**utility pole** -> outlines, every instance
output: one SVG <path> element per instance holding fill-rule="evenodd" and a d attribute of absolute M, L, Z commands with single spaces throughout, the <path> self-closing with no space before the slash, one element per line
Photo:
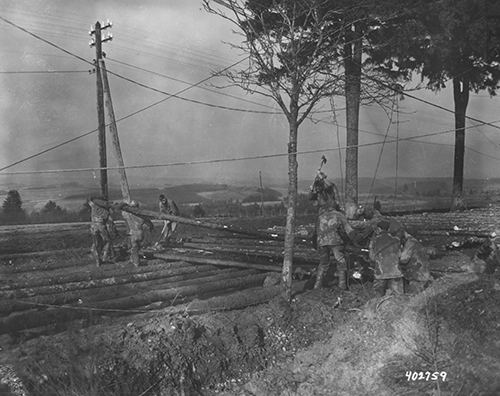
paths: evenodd
<path fill-rule="evenodd" d="M 263 190 L 262 177 L 260 169 L 259 172 L 259 176 L 260 190 L 261 200 L 260 215 L 263 216 L 264 202 L 264 194 Z"/>
<path fill-rule="evenodd" d="M 102 58 L 103 54 L 102 49 L 102 43 L 113 39 L 110 34 L 106 38 L 102 39 L 102 31 L 112 26 L 111 22 L 108 21 L 103 27 L 98 20 L 93 28 L 92 25 L 88 35 L 94 36 L 89 44 L 92 48 L 94 45 L 96 50 L 95 67 L 96 77 L 97 99 L 98 136 L 99 161 L 100 171 L 100 180 L 101 194 L 106 201 L 109 198 L 107 169 L 107 158 L 106 147 L 105 126 L 104 101 L 102 81 L 99 62 Z"/>
<path fill-rule="evenodd" d="M 130 192 L 122 155 L 118 134 L 113 106 L 111 96 L 105 63 L 103 59 L 99 61 L 105 97 L 105 103 L 107 108 L 110 121 L 109 127 L 116 159 L 119 167 L 120 181 L 122 196 L 126 202 L 130 202 Z"/>

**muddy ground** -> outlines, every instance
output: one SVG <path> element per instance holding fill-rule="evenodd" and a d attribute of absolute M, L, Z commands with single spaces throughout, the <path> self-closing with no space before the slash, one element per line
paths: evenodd
<path fill-rule="evenodd" d="M 290 308 L 277 299 L 266 304 L 241 310 L 192 316 L 158 314 L 142 316 L 83 329 L 75 328 L 58 336 L 44 337 L 24 343 L 16 351 L 17 358 L 16 369 L 30 393 L 36 395 L 138 395 L 147 390 L 150 395 L 364 395 L 492 395 L 500 392 L 500 275 L 455 274 L 443 276 L 421 294 L 378 298 L 369 284 L 352 286 L 350 290 L 342 292 L 335 289 L 311 290 L 295 296 Z M 409 380 L 407 374 L 416 372 L 419 376 Z"/>
<path fill-rule="evenodd" d="M 268 303 L 244 309 L 197 315 L 182 313 L 157 312 L 126 317 L 100 317 L 98 321 L 74 322 L 66 331 L 27 340 L 10 338 L 9 345 L 1 345 L 0 360 L 1 367 L 12 367 L 30 395 L 110 395 L 367 395 L 491 395 L 500 393 L 500 279 L 499 273 L 479 276 L 471 273 L 454 273 L 463 270 L 457 263 L 465 257 L 448 253 L 433 263 L 435 282 L 420 294 L 381 298 L 373 291 L 371 282 L 353 282 L 348 291 L 340 291 L 331 283 L 324 290 L 309 290 L 295 295 L 290 307 L 277 298 Z M 27 252 L 37 247 L 52 248 L 59 234 L 57 228 L 39 234 L 35 240 L 25 235 L 15 240 L 16 249 Z M 64 249 L 86 249 L 88 242 L 86 231 L 71 228 L 63 231 L 71 236 L 65 243 Z M 276 225 L 274 218 L 258 227 Z M 28 259 L 52 264 L 50 258 L 36 259 Z M 0 394 L 7 393 L 6 386 L 0 384 Z M 207 233 L 200 229 L 195 235 L 202 237 Z"/>

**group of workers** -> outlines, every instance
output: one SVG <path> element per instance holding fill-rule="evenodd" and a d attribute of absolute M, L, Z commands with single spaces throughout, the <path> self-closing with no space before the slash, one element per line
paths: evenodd
<path fill-rule="evenodd" d="M 98 267 L 105 262 L 114 261 L 113 240 L 117 235 L 117 231 L 111 215 L 111 211 L 121 211 L 127 206 L 133 209 L 139 209 L 139 203 L 133 200 L 128 203 L 111 203 L 101 198 L 92 197 L 88 201 L 91 211 L 91 224 L 92 250 Z M 140 255 L 139 253 L 145 238 L 145 228 L 149 229 L 150 234 L 154 229 L 154 225 L 148 217 L 139 214 L 135 214 L 124 212 L 124 216 L 127 221 L 129 227 L 130 245 L 130 262 L 136 266 L 140 266 Z M 164 224 L 159 238 L 153 248 L 157 250 L 162 249 L 169 241 L 178 223 L 168 220 L 164 220 Z M 159 199 L 159 208 L 160 214 L 179 216 L 179 210 L 176 204 L 173 200 L 167 198 L 164 194 L 160 194 Z"/>
<path fill-rule="evenodd" d="M 363 221 L 361 225 L 355 228 L 350 224 L 341 209 L 338 199 L 338 193 L 334 184 L 328 180 L 326 175 L 319 170 L 310 189 L 310 199 L 317 205 L 318 215 L 315 244 L 319 254 L 319 264 L 317 268 L 314 289 L 323 287 L 325 276 L 332 263 L 338 278 L 338 287 L 346 290 L 347 274 L 347 263 L 345 253 L 345 248 L 347 244 L 357 247 L 364 247 L 363 243 L 368 243 L 369 259 L 374 271 L 374 286 L 381 294 L 392 293 L 398 294 L 404 292 L 405 283 L 414 282 L 421 288 L 432 279 L 429 270 L 429 258 L 426 250 L 419 241 L 405 231 L 402 225 L 394 219 L 384 218 L 377 209 L 360 208 L 357 214 Z"/>
<path fill-rule="evenodd" d="M 316 229 L 315 245 L 319 253 L 319 264 L 317 268 L 314 289 L 323 287 L 326 274 L 332 264 L 338 279 L 338 286 L 342 289 L 347 289 L 347 262 L 345 254 L 345 248 L 347 244 L 357 247 L 368 243 L 369 260 L 374 269 L 375 287 L 382 294 L 387 292 L 403 294 L 405 282 L 417 282 L 422 285 L 431 280 L 429 269 L 429 260 L 426 250 L 416 239 L 406 232 L 400 223 L 393 219 L 384 218 L 377 209 L 360 208 L 357 215 L 365 220 L 361 226 L 353 227 L 348 221 L 340 206 L 338 199 L 339 195 L 334 183 L 330 182 L 325 174 L 319 170 L 310 190 L 310 199 L 314 201 L 318 210 L 318 218 Z M 126 206 L 137 209 L 140 205 L 135 201 L 124 203 L 111 203 L 101 198 L 90 198 L 89 203 L 91 210 L 91 232 L 93 244 L 92 249 L 98 266 L 107 261 L 113 261 L 113 239 L 117 233 L 111 215 L 112 210 L 123 210 Z M 152 233 L 154 226 L 149 218 L 136 212 L 132 213 L 124 211 L 124 216 L 129 226 L 130 246 L 130 261 L 137 267 L 140 263 L 139 252 L 143 244 L 145 227 Z M 170 239 L 178 223 L 165 219 L 160 236 L 153 249 L 162 249 Z M 179 210 L 174 201 L 161 194 L 158 201 L 160 214 L 179 216 Z"/>

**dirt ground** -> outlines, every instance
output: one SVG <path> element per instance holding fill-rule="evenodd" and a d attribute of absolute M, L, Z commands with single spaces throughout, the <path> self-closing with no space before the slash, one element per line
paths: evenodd
<path fill-rule="evenodd" d="M 463 274 L 443 277 L 419 295 L 369 299 L 359 312 L 351 315 L 344 321 L 332 322 L 332 332 L 327 338 L 299 351 L 292 357 L 257 374 L 244 384 L 227 391 L 224 395 L 359 395 L 489 395 L 500 394 L 500 310 L 500 274 L 478 276 L 471 274 Z M 413 378 L 407 373 L 419 373 Z"/>
<path fill-rule="evenodd" d="M 379 298 L 371 288 L 371 283 L 353 285 L 349 291 L 342 292 L 336 289 L 311 290 L 295 296 L 289 308 L 278 299 L 265 304 L 236 311 L 211 313 L 197 316 L 152 314 L 128 318 L 85 329 L 76 328 L 58 336 L 44 337 L 23 344 L 17 351 L 18 360 L 16 370 L 32 395 L 136 395 L 148 389 L 151 395 L 364 395 L 492 395 L 500 392 L 500 275 L 453 274 L 441 277 L 421 294 Z M 408 380 L 407 372 L 423 373 L 416 380 Z"/>
<path fill-rule="evenodd" d="M 306 292 L 295 296 L 290 308 L 278 298 L 266 304 L 235 311 L 222 312 L 193 316 L 179 314 L 173 315 L 143 315 L 112 322 L 112 325 L 100 325 L 80 330 L 77 325 L 70 331 L 54 336 L 41 337 L 22 344 L 15 352 L 17 363 L 16 370 L 31 394 L 44 395 L 62 395 L 77 390 L 77 395 L 130 395 L 139 394 L 149 387 L 154 386 L 151 394 L 163 395 L 190 394 L 218 394 L 249 379 L 251 373 L 260 371 L 291 358 L 299 351 L 310 346 L 316 341 L 328 339 L 333 329 L 341 323 L 347 323 L 358 311 L 366 301 L 375 295 L 369 285 L 354 285 L 350 291 L 343 292 L 333 289 Z"/>
<path fill-rule="evenodd" d="M 500 395 L 500 274 L 478 275 L 463 272 L 467 257 L 459 253 L 449 253 L 432 262 L 433 273 L 436 278 L 430 287 L 420 293 L 402 296 L 378 297 L 370 282 L 353 282 L 348 291 L 341 291 L 331 284 L 323 290 L 309 290 L 295 295 L 290 307 L 277 298 L 268 303 L 244 309 L 198 315 L 162 312 L 121 317 L 101 317 L 96 323 L 75 321 L 66 332 L 38 337 L 6 348 L 1 344 L 0 375 L 7 363 L 12 366 L 30 395 L 50 396 L 69 395 L 81 396 L 150 395 L 367 395 Z M 35 246 L 51 247 L 59 231 L 54 229 L 46 237 L 17 239 L 15 249 L 28 252 Z M 75 260 L 72 249 L 86 249 L 89 240 L 78 230 L 68 231 L 72 236 L 63 248 L 67 249 L 68 261 Z M 59 265 L 51 256 L 19 258 L 27 265 Z M 183 228 L 187 234 L 203 237 L 210 232 Z M 0 380 L 0 394 L 9 394 Z M 269 227 L 277 222 L 268 220 Z"/>

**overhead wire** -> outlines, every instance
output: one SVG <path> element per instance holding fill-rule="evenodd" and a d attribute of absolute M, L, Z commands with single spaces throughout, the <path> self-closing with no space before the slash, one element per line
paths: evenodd
<path fill-rule="evenodd" d="M 123 76 L 108 69 L 108 73 L 131 83 L 133 83 L 147 89 L 172 97 L 185 101 L 209 107 L 241 112 L 246 112 L 260 114 L 274 114 L 276 113 L 281 114 L 281 112 L 266 112 L 258 110 L 245 109 L 241 109 L 229 106 L 218 105 L 192 99 L 177 96 L 184 91 L 180 91 L 176 93 L 172 93 L 152 87 L 146 84 L 144 84 L 133 79 Z M 93 63 L 74 53 L 65 49 L 58 45 L 10 21 L 5 18 L 0 16 L 0 19 L 42 41 L 68 54 L 93 66 Z M 201 84 L 191 84 L 190 87 L 196 86 Z M 244 59 L 234 64 L 235 65 L 241 63 Z M 213 75 L 209 78 L 215 77 Z"/>
<path fill-rule="evenodd" d="M 20 30 L 33 37 L 67 54 L 84 62 L 93 66 L 93 62 L 90 61 L 81 56 L 74 53 L 42 37 L 19 25 L 0 15 L 0 20 L 14 27 L 19 30 Z"/>
<path fill-rule="evenodd" d="M 99 167 L 93 167 L 66 169 L 39 170 L 33 171 L 0 172 L 0 175 L 42 174 L 43 173 L 64 173 L 73 172 L 96 171 L 104 169 L 110 170 L 129 169 L 140 169 L 186 165 L 198 165 L 250 160 L 273 158 L 288 156 L 291 153 L 285 152 L 283 153 L 268 154 L 240 157 L 234 157 L 203 160 L 188 161 L 159 164 L 133 165 L 129 166 Z M 429 133 L 421 135 L 401 138 L 398 141 L 411 141 L 420 138 L 442 135 L 455 132 L 455 129 Z M 336 151 L 340 148 L 338 147 L 332 147 L 328 148 L 324 148 L 311 150 L 299 151 L 294 152 L 293 154 L 300 155 Z M 396 138 L 383 141 L 358 144 L 358 148 L 368 147 L 391 143 L 396 143 Z M 342 146 L 341 149 L 346 149 L 348 146 Z M 500 157 L 495 157 L 495 159 L 500 161 Z M 494 122 L 500 123 L 500 120 Z"/>
<path fill-rule="evenodd" d="M 378 156 L 377 163 L 375 168 L 373 177 L 371 183 L 368 196 L 367 195 L 367 199 L 370 199 L 370 197 L 373 193 L 374 186 L 377 175 L 381 161 L 384 149 L 387 139 L 392 123 L 392 121 L 394 113 L 394 103 L 393 101 L 391 108 L 390 114 L 388 116 L 388 125 L 386 129 L 386 132 L 384 136 L 384 140 L 382 142 L 381 148 Z"/>
<path fill-rule="evenodd" d="M 180 91 L 176 93 L 170 93 L 166 91 L 153 87 L 150 85 L 146 84 L 112 71 L 107 68 L 108 73 L 123 80 L 139 86 L 152 91 L 166 95 L 169 97 L 174 97 L 180 100 L 197 104 L 209 107 L 232 111 L 249 113 L 260 114 L 282 114 L 282 112 L 275 111 L 273 112 L 261 110 L 247 109 L 238 108 L 234 107 L 221 105 L 200 101 L 195 99 L 191 99 L 179 96 L 179 92 L 181 93 L 185 92 L 186 89 Z M 242 62 L 247 59 L 243 59 L 232 65 L 236 65 Z M 190 86 L 189 89 L 193 88 L 193 86 Z M 209 78 L 213 78 L 213 76 Z"/>
<path fill-rule="evenodd" d="M 70 143 L 87 136 L 98 131 L 98 128 L 89 131 L 55 145 L 19 160 L 7 165 L 0 168 L 0 172 L 4 170 L 39 156 Z M 122 117 L 115 120 L 117 123 L 134 116 L 165 101 L 169 99 L 174 96 L 167 96 L 167 97 L 153 103 L 147 106 L 141 108 L 127 115 Z M 201 84 L 213 77 L 210 76 L 189 87 L 177 92 L 177 94 L 183 93 L 197 84 Z M 230 68 L 242 61 L 239 61 L 234 64 L 227 67 Z M 108 123 L 105 127 L 109 127 L 112 123 Z"/>
<path fill-rule="evenodd" d="M 62 74 L 81 73 L 85 73 L 90 74 L 93 72 L 90 70 L 31 70 L 23 71 L 17 70 L 19 71 L 0 71 L 0 74 Z"/>
<path fill-rule="evenodd" d="M 0 171 L 7 169 L 53 150 L 96 132 L 99 130 L 97 128 L 67 140 L 36 153 L 7 165 L 0 168 Z M 116 122 L 119 122 L 136 115 L 165 101 L 173 97 L 178 97 L 182 93 L 211 79 L 216 76 L 214 74 L 199 81 L 173 94 L 163 93 L 169 96 L 142 108 L 116 120 Z M 39 36 L 1 16 L 0 19 L 6 23 L 53 47 L 57 48 L 65 53 L 74 57 L 88 64 L 94 65 L 93 63 L 76 54 L 75 54 L 56 44 Z M 246 59 L 242 59 L 234 63 L 219 71 L 219 74 L 234 67 Z M 219 108 L 229 109 L 229 107 L 221 106 Z M 196 101 L 196 103 L 202 104 L 205 102 Z M 107 70 L 111 74 L 115 75 L 117 74 Z M 215 105 L 210 105 L 213 107 L 219 107 Z M 254 111 L 256 112 L 263 113 L 256 110 Z M 107 124 L 108 127 L 111 124 Z"/>
<path fill-rule="evenodd" d="M 122 61 L 107 56 L 106 59 L 118 64 L 126 66 L 131 68 L 149 73 L 175 81 L 190 85 L 192 84 L 191 82 L 148 69 L 138 66 Z M 219 95 L 228 97 L 248 103 L 257 105 L 274 110 L 276 108 L 267 104 L 240 97 L 240 96 L 229 94 L 225 92 L 218 90 L 212 89 L 202 86 L 198 86 L 196 87 Z M 319 110 L 317 111 L 313 111 L 309 114 L 328 113 L 331 111 L 329 110 Z M 282 114 L 282 112 L 275 112 L 271 114 Z M 344 108 L 339 108 L 338 111 L 346 109 Z"/>
<path fill-rule="evenodd" d="M 158 72 L 138 66 L 122 61 L 112 58 L 108 56 L 106 59 L 118 64 L 126 66 L 131 68 L 149 73 L 178 82 L 185 84 L 191 85 L 192 83 L 182 79 L 177 78 Z M 202 86 L 198 86 L 198 88 L 223 96 L 229 97 L 234 99 L 261 106 L 273 109 L 273 107 L 259 102 L 240 97 L 235 95 L 229 94 L 225 92 L 219 91 Z"/>
<path fill-rule="evenodd" d="M 93 63 L 61 47 L 54 43 L 39 36 L 16 24 L 0 16 L 0 19 L 9 24 L 44 42 L 68 54 L 89 64 L 93 65 Z M 97 131 L 96 129 L 68 140 L 57 145 L 32 155 L 0 169 L 2 171 L 27 160 L 43 154 L 54 149 L 88 135 Z M 186 91 L 186 90 L 198 85 L 215 76 L 210 76 L 210 77 L 188 87 L 180 91 L 175 94 L 171 94 L 160 90 L 156 90 L 162 93 L 168 95 L 167 98 L 165 98 L 117 120 L 117 122 L 123 120 L 148 109 L 172 97 L 177 97 L 178 94 Z M 154 88 L 120 75 L 109 70 L 109 73 L 139 85 L 155 90 L 157 89 Z M 199 101 L 193 101 L 195 103 L 213 106 L 223 108 L 229 110 L 234 110 L 234 108 L 209 104 Z M 475 121 L 485 125 L 493 125 L 490 123 L 477 120 Z M 243 59 L 228 67 L 230 68 L 244 60 Z M 191 99 L 181 98 L 180 99 L 192 101 Z M 255 112 L 257 111 L 246 110 L 245 111 Z M 240 112 L 245 109 L 239 109 Z M 218 72 L 222 73 L 223 71 Z"/>
<path fill-rule="evenodd" d="M 177 96 L 187 90 L 186 88 L 173 94 L 150 86 L 130 78 L 123 76 L 108 69 L 108 73 L 124 80 L 135 84 L 147 89 L 166 95 L 169 97 L 175 97 L 178 99 L 206 106 L 241 112 L 246 112 L 262 114 L 275 114 L 274 113 L 248 109 L 240 109 L 232 107 L 212 104 L 192 99 L 190 99 Z M 36 34 L 1 16 L 0 19 L 12 26 L 17 28 L 37 39 L 42 41 L 68 54 L 93 66 L 95 64 L 86 59 Z M 235 66 L 247 59 L 246 57 L 230 65 L 217 73 L 219 74 Z M 198 83 L 190 85 L 189 89 L 199 85 L 216 76 L 214 75 Z"/>
<path fill-rule="evenodd" d="M 419 98 L 403 90 L 400 90 L 386 83 L 385 82 L 367 74 L 368 73 L 361 72 L 365 77 L 377 83 L 382 86 L 395 92 L 396 93 L 403 95 L 428 105 L 434 107 L 452 114 L 455 114 L 455 111 L 440 105 L 421 98 Z M 486 125 L 500 130 L 500 126 L 487 122 L 485 122 L 477 118 L 465 115 L 465 118 L 472 121 L 480 123 L 482 125 Z"/>
<path fill-rule="evenodd" d="M 191 62 L 186 62 L 179 58 L 179 54 L 181 51 L 185 52 L 185 48 L 181 47 L 175 49 L 167 50 L 176 56 L 167 57 L 161 54 L 143 51 L 147 46 L 141 38 L 140 42 L 137 39 L 137 34 L 130 36 L 132 41 L 137 41 L 136 48 L 132 48 L 115 43 L 115 47 L 124 48 L 128 52 L 133 51 L 137 51 L 164 58 L 168 61 L 185 64 L 196 67 L 204 66 L 209 63 L 217 67 L 222 67 L 220 64 L 220 55 L 216 60 L 207 58 L 207 54 L 202 52 L 190 49 L 190 51 L 195 55 L 190 55 Z M 44 36 L 56 37 L 58 38 L 62 36 L 67 37 L 71 37 L 77 40 L 82 40 L 82 36 L 80 31 L 72 26 L 63 25 L 63 24 L 51 21 L 51 23 L 44 27 L 45 20 L 35 24 L 28 18 L 29 22 L 25 22 L 25 29 L 37 33 L 43 33 Z M 54 30 L 54 26 L 61 29 L 57 30 Z M 200 58 L 204 60 L 200 63 Z"/>

